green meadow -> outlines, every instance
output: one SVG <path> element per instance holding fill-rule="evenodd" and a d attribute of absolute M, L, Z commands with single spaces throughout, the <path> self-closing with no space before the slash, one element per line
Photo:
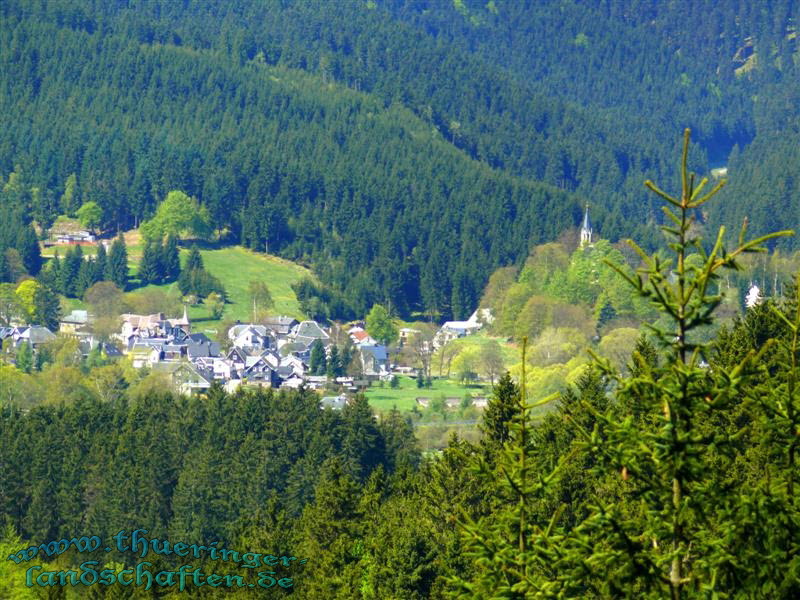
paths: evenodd
<path fill-rule="evenodd" d="M 388 412 L 394 407 L 401 411 L 410 411 L 416 404 L 416 398 L 423 397 L 432 399 L 442 396 L 446 398 L 453 397 L 462 398 L 468 394 L 472 396 L 487 396 L 491 394 L 491 385 L 464 385 L 458 382 L 443 378 L 433 378 L 431 388 L 417 388 L 416 379 L 405 376 L 398 376 L 399 387 L 392 389 L 387 381 L 382 388 L 378 383 L 374 383 L 366 390 L 366 395 L 370 404 L 377 413 Z"/>
<path fill-rule="evenodd" d="M 226 291 L 227 300 L 222 318 L 218 320 L 212 318 L 210 308 L 202 304 L 187 307 L 189 318 L 211 324 L 234 320 L 249 321 L 252 317 L 252 305 L 249 298 L 248 287 L 251 281 L 263 281 L 270 291 L 275 304 L 270 312 L 277 315 L 286 315 L 301 319 L 306 318 L 290 285 L 302 278 L 312 276 L 311 270 L 275 256 L 260 254 L 239 246 L 202 249 L 200 251 L 206 269 L 221 281 Z M 134 293 L 158 288 L 170 295 L 180 295 L 176 282 L 160 285 L 137 286 L 137 271 L 142 249 L 138 239 L 128 233 L 126 237 L 131 280 L 128 292 Z M 85 308 L 84 303 L 77 299 L 63 298 L 62 303 L 66 309 Z M 52 257 L 56 250 L 63 257 L 68 247 L 59 246 L 46 248 L 43 252 L 44 257 Z M 81 247 L 85 255 L 96 255 L 96 246 Z M 182 264 L 189 253 L 189 248 L 183 247 L 180 252 Z"/>
<path fill-rule="evenodd" d="M 227 300 L 222 318 L 218 322 L 235 320 L 248 321 L 252 318 L 252 305 L 249 298 L 248 287 L 251 281 L 263 281 L 270 291 L 274 301 L 274 306 L 271 312 L 277 315 L 286 315 L 301 319 L 305 317 L 290 284 L 312 274 L 308 269 L 274 256 L 259 254 L 238 245 L 224 248 L 200 250 L 205 268 L 222 282 L 227 294 Z M 190 306 L 188 312 L 190 319 L 200 319 L 208 323 L 214 321 L 209 308 L 202 304 L 194 306 Z M 168 284 L 141 287 L 134 290 L 162 289 L 169 293 L 178 293 L 176 282 Z M 181 248 L 181 258 L 183 263 L 190 249 Z"/>

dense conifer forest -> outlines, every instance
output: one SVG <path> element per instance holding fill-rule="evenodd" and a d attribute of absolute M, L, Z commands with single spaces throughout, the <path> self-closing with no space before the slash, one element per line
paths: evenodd
<path fill-rule="evenodd" d="M 393 0 L 342 1 L 5 0 L 0 5 L 0 305 L 4 321 L 15 301 L 32 323 L 58 325 L 59 297 L 104 287 L 108 331 L 115 331 L 118 301 L 130 280 L 123 230 L 140 227 L 144 237 L 139 282 L 174 281 L 184 294 L 226 296 L 195 247 L 183 262 L 162 208 L 170 196 L 197 213 L 203 243 L 243 245 L 312 265 L 319 278 L 296 283 L 297 299 L 323 317 L 362 317 L 377 303 L 383 316 L 466 317 L 481 303 L 495 312 L 492 332 L 519 340 L 519 367 L 495 379 L 473 443 L 454 434 L 443 450 L 421 453 L 411 417 L 396 410 L 375 416 L 365 396 L 356 394 L 341 410 L 323 409 L 314 390 L 211 389 L 191 398 L 165 390 L 164 379 L 94 350 L 84 359 L 76 339 L 63 336 L 40 352 L 23 343 L 0 369 L 0 599 L 248 598 L 348 599 L 623 598 L 797 598 L 800 594 L 800 398 L 800 279 L 780 253 L 797 249 L 798 86 L 798 3 L 613 1 Z M 79 249 L 47 261 L 37 241 L 65 214 L 116 241 L 89 261 Z M 577 361 L 552 393 L 532 375 L 558 359 L 553 348 L 590 343 L 623 346 L 611 327 L 635 334 L 632 352 Z M 746 267 L 775 278 L 772 296 L 741 311 Z M 186 564 L 204 572 L 239 577 L 178 589 L 174 575 Z M 113 536 L 140 530 L 154 543 L 148 556 L 115 546 Z M 576 230 L 588 202 L 601 239 L 575 249 Z M 155 586 L 125 585 L 120 573 L 145 567 L 163 577 Z M 334 372 L 323 348 L 313 348 L 314 373 Z M 87 583 L 99 571 L 121 576 L 115 585 Z M 572 329 L 544 341 L 544 330 Z M 711 169 L 727 167 L 727 185 Z M 192 558 L 176 550 L 194 544 Z"/>
<path fill-rule="evenodd" d="M 766 232 L 799 205 L 795 178 L 780 167 L 797 155 L 797 4 L 786 1 L 767 5 L 636 2 L 338 2 L 93 2 L 12 0 L 0 6 L 0 62 L 4 73 L 0 109 L 8 116 L 0 133 L 0 173 L 11 185 L 2 204 L 21 203 L 27 216 L 46 228 L 56 216 L 92 200 L 102 207 L 102 227 L 112 233 L 150 218 L 169 190 L 181 190 L 199 199 L 224 239 L 312 263 L 324 281 L 344 294 L 351 311 L 363 315 L 376 301 L 392 306 L 401 316 L 416 311 L 463 318 L 474 309 L 492 270 L 525 259 L 532 244 L 549 241 L 579 221 L 582 203 L 590 200 L 598 229 L 610 240 L 631 236 L 654 248 L 661 216 L 656 203 L 642 193 L 641 180 L 670 176 L 669 160 L 680 146 L 674 132 L 693 126 L 692 165 L 699 173 L 726 163 L 732 183 L 719 206 L 704 216 L 710 225 L 739 224 L 746 214 L 753 232 Z M 782 211 L 767 208 L 769 181 L 777 185 Z M 63 193 L 72 175 L 72 194 Z"/>
<path fill-rule="evenodd" d="M 738 243 L 726 241 L 722 230 L 709 251 L 693 227 L 698 213 L 721 189 L 688 173 L 689 130 L 685 132 L 680 193 L 672 196 L 648 180 L 647 187 L 665 202 L 673 270 L 667 272 L 664 253 L 639 250 L 643 265 L 634 273 L 610 261 L 634 296 L 650 302 L 662 316 L 637 343 L 624 374 L 608 360 L 596 358 L 572 386 L 564 386 L 543 417 L 527 399 L 525 339 L 519 385 L 507 374 L 498 381 L 481 423 L 482 440 L 473 444 L 454 436 L 441 454 L 420 457 L 410 422 L 395 410 L 377 421 L 363 395 L 340 411 L 321 410 L 315 392 L 255 391 L 227 394 L 217 387 L 198 398 L 175 397 L 153 387 L 101 397 L 104 388 L 72 387 L 70 401 L 21 410 L 14 400 L 0 407 L 0 507 L 6 524 L 0 543 L 8 557 L 0 574 L 0 592 L 20 599 L 41 593 L 61 597 L 179 597 L 178 574 L 187 545 L 195 548 L 193 597 L 235 596 L 253 575 L 269 598 L 291 591 L 299 598 L 524 598 L 573 597 L 699 598 L 707 596 L 793 598 L 799 593 L 797 455 L 800 408 L 797 396 L 800 290 L 796 279 L 783 300 L 758 303 L 707 342 L 692 333 L 713 323 L 723 297 L 714 287 L 725 270 L 739 270 L 743 255 L 766 250 L 767 242 L 793 234 L 785 230 L 750 240 L 743 228 Z M 135 533 L 155 542 L 114 546 Z"/>

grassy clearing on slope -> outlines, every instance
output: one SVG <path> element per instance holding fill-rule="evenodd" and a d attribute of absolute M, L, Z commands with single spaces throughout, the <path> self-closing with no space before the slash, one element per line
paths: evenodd
<path fill-rule="evenodd" d="M 300 319 L 306 318 L 290 285 L 302 278 L 312 276 L 309 270 L 294 263 L 274 256 L 259 254 L 239 246 L 231 246 L 222 248 L 200 249 L 205 268 L 221 281 L 228 295 L 222 319 L 218 320 L 213 319 L 209 308 L 203 304 L 188 307 L 189 318 L 211 325 L 233 320 L 249 321 L 252 317 L 252 307 L 248 293 L 248 287 L 251 281 L 262 281 L 266 283 L 275 303 L 271 313 L 290 316 Z M 129 268 L 132 287 L 128 291 L 135 293 L 152 289 L 159 289 L 170 295 L 180 295 L 176 283 L 160 285 L 137 286 L 136 276 L 142 250 L 141 242 L 133 232 L 127 232 L 125 236 L 129 260 Z M 64 299 L 65 308 L 69 311 L 74 308 L 85 308 L 84 303 L 77 299 Z M 86 246 L 81 249 L 88 255 L 96 255 L 96 246 Z M 180 248 L 181 262 L 185 263 L 190 248 Z M 63 257 L 68 247 L 59 246 L 59 254 Z M 51 256 L 55 249 L 49 247 L 46 256 Z"/>
<path fill-rule="evenodd" d="M 309 270 L 291 262 L 274 256 L 258 254 L 238 246 L 215 250 L 200 251 L 202 256 L 206 269 L 221 280 L 226 290 L 230 302 L 225 309 L 225 319 L 238 319 L 245 321 L 251 318 L 252 310 L 248 294 L 248 286 L 251 281 L 263 281 L 271 292 L 275 305 L 271 313 L 292 316 L 300 319 L 304 318 L 291 284 L 311 274 Z"/>
<path fill-rule="evenodd" d="M 190 306 L 188 312 L 190 319 L 203 321 L 206 325 L 233 320 L 249 321 L 252 317 L 252 307 L 248 293 L 248 287 L 251 281 L 264 281 L 271 292 L 275 304 L 270 313 L 291 316 L 300 319 L 304 318 L 297 299 L 290 285 L 296 281 L 310 275 L 310 271 L 293 263 L 273 256 L 261 255 L 238 246 L 217 249 L 200 250 L 205 268 L 222 282 L 228 297 L 223 316 L 220 320 L 212 319 L 209 308 L 204 305 Z M 177 283 L 154 285 L 137 288 L 133 291 L 160 289 L 168 293 L 177 293 Z M 181 259 L 183 264 L 190 249 L 181 248 Z"/>

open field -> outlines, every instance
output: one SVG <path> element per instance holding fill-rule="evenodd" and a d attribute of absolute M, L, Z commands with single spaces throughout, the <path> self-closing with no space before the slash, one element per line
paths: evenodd
<path fill-rule="evenodd" d="M 474 396 L 487 396 L 491 394 L 491 386 L 475 385 L 465 386 L 458 382 L 446 379 L 433 378 L 431 388 L 418 388 L 414 378 L 403 376 L 399 376 L 400 387 L 393 389 L 386 382 L 383 388 L 374 383 L 366 392 L 367 399 L 376 412 L 389 412 L 395 405 L 399 411 L 411 411 L 415 405 L 417 397 L 437 398 L 438 396 L 463 398 L 467 394 Z"/>
<path fill-rule="evenodd" d="M 309 270 L 291 262 L 274 256 L 259 254 L 237 245 L 229 247 L 201 249 L 200 252 L 206 269 L 221 281 L 227 293 L 228 298 L 222 319 L 216 320 L 211 318 L 210 310 L 204 305 L 190 306 L 188 312 L 190 319 L 206 321 L 206 325 L 238 319 L 244 321 L 251 319 L 253 310 L 247 294 L 250 281 L 264 281 L 272 295 L 275 304 L 271 313 L 290 316 L 300 319 L 306 318 L 290 285 L 304 277 L 313 276 Z M 125 236 L 129 259 L 130 275 L 134 286 L 138 283 L 135 278 L 142 250 L 140 241 L 134 232 L 127 232 Z M 134 292 L 151 289 L 159 289 L 169 294 L 179 294 L 176 282 L 170 284 L 135 287 L 128 290 Z M 63 257 L 69 246 L 52 246 L 43 249 L 43 256 L 52 257 L 56 250 Z M 64 299 L 68 309 L 84 307 L 82 301 L 75 299 Z M 96 246 L 81 247 L 85 255 L 96 255 Z M 180 251 L 182 264 L 190 250 L 184 246 Z"/>
<path fill-rule="evenodd" d="M 296 297 L 290 286 L 296 281 L 310 275 L 310 271 L 291 262 L 273 256 L 261 255 L 237 245 L 218 249 L 200 250 L 205 268 L 222 282 L 228 298 L 222 319 L 216 321 L 211 318 L 210 310 L 205 305 L 191 306 L 188 312 L 190 319 L 202 319 L 207 325 L 216 322 L 235 320 L 247 321 L 252 318 L 252 308 L 248 295 L 248 286 L 251 281 L 264 281 L 271 292 L 275 304 L 271 313 L 290 316 L 300 319 L 304 318 Z M 153 285 L 137 288 L 135 290 L 161 289 L 167 292 L 177 293 L 177 282 L 163 285 Z M 181 259 L 183 263 L 189 250 L 181 248 Z"/>
<path fill-rule="evenodd" d="M 275 305 L 272 313 L 290 316 L 300 319 L 304 318 L 295 294 L 290 285 L 304 277 L 312 275 L 309 270 L 286 260 L 274 256 L 259 254 L 239 246 L 213 250 L 200 250 L 206 269 L 221 280 L 227 292 L 230 304 L 226 304 L 224 319 L 233 319 L 248 320 L 253 312 L 248 297 L 248 286 L 251 281 L 264 281 L 271 292 Z M 182 255 L 189 250 L 182 250 Z"/>

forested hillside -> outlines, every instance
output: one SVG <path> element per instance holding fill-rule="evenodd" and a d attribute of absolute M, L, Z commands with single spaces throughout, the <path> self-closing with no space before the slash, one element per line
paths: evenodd
<path fill-rule="evenodd" d="M 719 322 L 725 274 L 742 270 L 742 256 L 764 251 L 767 241 L 794 235 L 790 229 L 724 246 L 722 234 L 709 252 L 695 227 L 696 214 L 721 188 L 688 172 L 689 129 L 685 130 L 678 194 L 645 184 L 666 202 L 668 250 L 638 251 L 642 263 L 635 273 L 619 260 L 625 256 L 607 241 L 593 242 L 568 255 L 561 243 L 539 245 L 519 274 L 500 270 L 486 296 L 502 302 L 499 326 L 536 334 L 539 317 L 578 317 L 594 306 L 600 328 L 618 318 L 660 316 L 625 356 L 595 359 L 545 402 L 530 402 L 528 373 L 542 360 L 543 347 L 522 342 L 519 382 L 506 373 L 496 384 L 480 423 L 481 437 L 475 444 L 454 436 L 442 452 L 422 457 L 417 449 L 411 423 L 395 410 L 376 420 L 364 395 L 358 395 L 339 411 L 320 408 L 320 398 L 311 390 L 241 390 L 229 395 L 217 383 L 198 397 L 175 396 L 148 375 L 125 390 L 120 365 L 66 366 L 48 371 L 49 401 L 26 408 L 24 396 L 4 399 L 0 411 L 0 550 L 7 554 L 0 572 L 1 597 L 117 598 L 242 597 L 280 578 L 298 599 L 457 598 L 758 598 L 795 599 L 800 593 L 798 482 L 800 277 L 789 283 L 782 298 L 753 303 L 742 317 L 717 329 L 713 340 L 697 334 Z M 2 377 L 22 377 L 19 353 L 15 367 L 2 367 Z M 194 572 L 186 588 L 178 572 Z M 263 597 L 286 597 L 276 586 Z M 133 531 L 148 540 L 133 546 Z M 524 299 L 529 317 L 516 310 Z M 68 360 L 66 344 L 57 355 Z M 119 541 L 128 531 L 131 546 Z"/>
<path fill-rule="evenodd" d="M 752 232 L 768 231 L 783 214 L 796 214 L 800 201 L 795 177 L 780 168 L 797 145 L 797 6 L 788 0 L 766 6 L 644 2 L 410 2 L 406 0 L 329 2 L 132 2 L 8 0 L 0 6 L 0 66 L 5 74 L 0 91 L 0 110 L 6 115 L 0 135 L 0 175 L 16 174 L 32 217 L 46 226 L 60 213 L 76 209 L 61 202 L 69 175 L 77 175 L 72 204 L 95 200 L 103 209 L 103 228 L 129 228 L 150 217 L 169 189 L 179 189 L 201 200 L 226 239 L 312 263 L 324 282 L 344 293 L 353 314 L 363 314 L 375 302 L 391 304 L 400 315 L 418 311 L 460 317 L 473 310 L 491 271 L 523 260 L 533 246 L 578 223 L 582 202 L 591 201 L 597 227 L 608 240 L 631 236 L 653 246 L 661 215 L 640 182 L 668 176 L 679 140 L 674 132 L 691 125 L 696 133 L 690 161 L 698 172 L 727 163 L 732 183 L 720 208 L 705 215 L 714 225 L 749 217 Z M 778 179 L 782 212 L 767 209 L 767 182 Z"/>

